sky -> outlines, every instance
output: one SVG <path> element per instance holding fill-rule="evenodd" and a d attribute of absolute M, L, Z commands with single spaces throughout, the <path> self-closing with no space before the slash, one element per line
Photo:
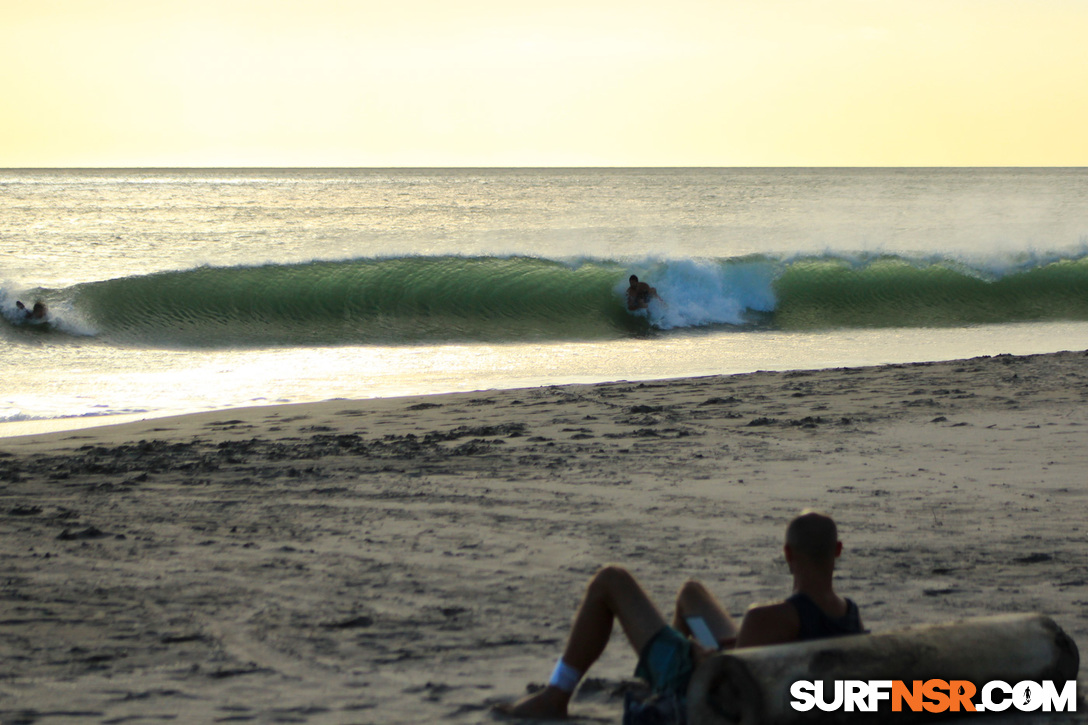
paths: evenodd
<path fill-rule="evenodd" d="M 471 166 L 1088 166 L 1088 0 L 117 0 L 1 0 L 0 5 L 0 167 L 297 166 L 410 167 Z"/>

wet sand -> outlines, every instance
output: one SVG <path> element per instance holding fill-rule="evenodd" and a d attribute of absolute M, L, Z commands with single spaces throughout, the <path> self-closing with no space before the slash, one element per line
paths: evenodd
<path fill-rule="evenodd" d="M 247 409 L 0 440 L 0 721 L 27 723 L 137 722 L 492 723 L 489 704 L 517 697 L 549 674 L 587 578 L 603 563 L 622 562 L 635 572 L 665 609 L 684 579 L 701 578 L 738 617 L 749 603 L 787 595 L 789 579 L 780 550 L 784 523 L 803 507 L 818 507 L 837 517 L 844 543 L 838 588 L 857 601 L 871 630 L 992 613 L 1039 611 L 1050 615 L 1088 652 L 1088 357 L 1083 351 L 1024 357 L 1002 356 L 949 362 L 560 387 Z M 620 701 L 612 692 L 631 675 L 635 659 L 618 634 L 571 709 L 586 722 L 620 722 Z"/>

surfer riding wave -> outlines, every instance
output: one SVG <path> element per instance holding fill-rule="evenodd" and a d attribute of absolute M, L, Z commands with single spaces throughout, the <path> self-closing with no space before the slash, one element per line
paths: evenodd
<path fill-rule="evenodd" d="M 639 281 L 637 275 L 631 275 L 629 279 L 629 287 L 626 292 L 627 307 L 629 311 L 635 311 L 648 308 L 651 299 L 656 299 L 661 300 L 655 288 L 651 287 L 648 283 Z"/>
<path fill-rule="evenodd" d="M 28 309 L 23 302 L 16 300 L 16 308 L 23 314 L 25 320 L 32 321 L 45 320 L 48 314 L 48 310 L 45 304 L 41 301 L 37 301 L 33 304 L 32 308 Z"/>

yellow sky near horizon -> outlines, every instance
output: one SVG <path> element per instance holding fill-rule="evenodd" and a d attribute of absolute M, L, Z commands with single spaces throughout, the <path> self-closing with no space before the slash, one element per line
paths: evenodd
<path fill-rule="evenodd" d="M 583 0 L 459 0 L 361 0 L 7 0 L 0 9 L 0 167 L 178 166 L 1088 166 L 1088 3 L 1081 0 Z"/>

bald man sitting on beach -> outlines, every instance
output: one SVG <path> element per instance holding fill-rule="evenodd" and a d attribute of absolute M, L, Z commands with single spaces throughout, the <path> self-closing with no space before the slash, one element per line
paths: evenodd
<path fill-rule="evenodd" d="M 738 629 L 730 615 L 701 583 L 693 580 L 684 584 L 677 595 L 673 622 L 670 626 L 629 571 L 619 566 L 605 566 L 592 578 L 575 616 L 567 644 L 546 687 L 516 702 L 497 707 L 500 712 L 519 717 L 536 718 L 565 718 L 572 693 L 590 666 L 601 656 L 609 640 L 614 622 L 618 620 L 639 658 L 635 675 L 646 680 L 654 694 L 684 696 L 695 666 L 716 650 L 793 642 L 863 632 L 858 608 L 852 601 L 835 594 L 832 581 L 835 562 L 842 550 L 834 521 L 826 515 L 807 510 L 788 523 L 783 551 L 793 579 L 793 594 L 781 602 L 750 607 Z M 702 631 L 704 622 L 717 647 L 706 647 L 695 641 L 692 626 Z"/>

